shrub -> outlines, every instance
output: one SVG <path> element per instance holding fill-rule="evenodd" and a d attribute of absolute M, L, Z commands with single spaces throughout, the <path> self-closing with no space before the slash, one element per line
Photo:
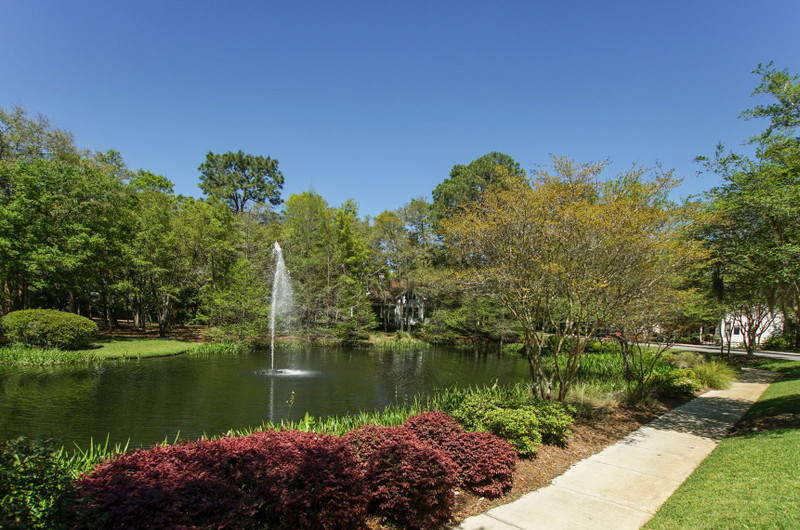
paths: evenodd
<path fill-rule="evenodd" d="M 486 399 L 479 395 L 473 395 L 465 398 L 452 415 L 468 430 L 489 432 L 506 440 L 522 455 L 533 454 L 542 443 L 555 444 L 562 444 L 571 432 L 568 427 L 575 421 L 568 410 L 562 404 L 537 401 L 512 408 L 504 408 L 495 403 L 508 401 L 504 399 L 492 400 Z"/>
<path fill-rule="evenodd" d="M 8 342 L 46 348 L 77 349 L 88 347 L 96 336 L 98 329 L 96 324 L 88 318 L 74 314 L 53 310 L 35 309 L 10 312 L 2 318 L 2 324 L 3 332 Z"/>
<path fill-rule="evenodd" d="M 370 511 L 395 523 L 416 528 L 426 528 L 441 524 L 449 517 L 454 499 L 453 489 L 457 483 L 457 466 L 445 453 L 431 444 L 417 438 L 413 431 L 405 426 L 399 427 L 387 427 L 368 425 L 351 431 L 343 438 L 360 461 L 367 488 L 371 495 L 369 506 Z M 423 432 L 434 433 L 433 421 L 418 418 L 410 424 Z"/>
<path fill-rule="evenodd" d="M 586 345 L 586 353 L 597 354 L 606 354 L 621 355 L 621 348 L 619 343 L 614 340 L 606 340 L 602 341 L 598 340 L 589 340 Z"/>
<path fill-rule="evenodd" d="M 678 368 L 666 374 L 659 374 L 654 379 L 654 385 L 660 395 L 667 397 L 683 397 L 691 395 L 699 391 L 703 388 L 703 384 L 693 370 L 688 368 Z"/>
<path fill-rule="evenodd" d="M 458 467 L 460 483 L 466 488 L 479 495 L 490 497 L 499 496 L 513 485 L 513 474 L 518 460 L 517 453 L 511 444 L 493 434 L 482 432 L 464 432 L 448 443 L 444 449 Z"/>
<path fill-rule="evenodd" d="M 506 355 L 518 355 L 525 356 L 525 345 L 522 343 L 508 343 L 503 346 L 503 353 Z"/>
<path fill-rule="evenodd" d="M 725 362 L 716 360 L 712 360 L 695 366 L 693 370 L 703 386 L 714 389 L 728 389 L 736 376 L 736 368 Z"/>
<path fill-rule="evenodd" d="M 258 526 L 285 528 L 358 528 L 364 526 L 367 500 L 363 481 L 351 452 L 341 438 L 295 431 L 269 431 L 236 438 L 231 437 L 172 446 L 161 446 L 126 454 L 100 467 L 80 482 L 83 510 L 79 527 L 195 527 L 204 528 Z"/>
<path fill-rule="evenodd" d="M 781 335 L 776 335 L 769 338 L 761 344 L 761 348 L 765 350 L 790 351 L 793 351 L 794 347 L 794 341 L 791 334 L 783 334 Z"/>
<path fill-rule="evenodd" d="M 509 443 L 490 433 L 478 432 L 465 432 L 459 423 L 451 416 L 438 412 L 426 412 L 408 419 L 404 426 L 419 439 L 444 452 L 455 464 L 458 476 L 458 483 L 477 494 L 492 497 L 498 496 L 513 484 L 513 473 L 517 460 L 517 453 Z"/>
<path fill-rule="evenodd" d="M 444 446 L 449 440 L 456 438 L 465 431 L 455 418 L 449 415 L 436 411 L 418 414 L 409 418 L 402 426 L 411 432 L 420 440 L 440 448 Z"/>
<path fill-rule="evenodd" d="M 366 463 L 365 476 L 366 485 L 372 496 L 369 506 L 371 511 L 394 523 L 412 528 L 431 528 L 442 524 L 449 518 L 454 500 L 454 489 L 456 482 L 456 468 L 452 460 L 441 451 L 419 441 L 412 436 L 405 438 L 396 438 L 386 442 L 370 454 Z"/>
<path fill-rule="evenodd" d="M 351 430 L 344 438 L 345 442 L 350 448 L 357 460 L 364 466 L 371 456 L 381 447 L 387 443 L 395 440 L 408 438 L 414 435 L 401 427 L 389 426 L 367 425 Z"/>
<path fill-rule="evenodd" d="M 74 490 L 69 469 L 55 457 L 59 445 L 53 440 L 45 439 L 30 439 L 22 437 L 0 443 L 0 528 L 54 528 L 63 524 L 60 520 L 61 511 Z"/>

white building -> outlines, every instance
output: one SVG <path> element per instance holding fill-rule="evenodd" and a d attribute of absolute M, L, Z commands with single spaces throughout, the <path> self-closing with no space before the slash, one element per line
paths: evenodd
<path fill-rule="evenodd" d="M 715 334 L 715 339 L 727 346 L 730 339 L 730 347 L 743 347 L 746 339 L 746 334 L 752 319 L 755 335 L 755 348 L 760 347 L 761 343 L 776 335 L 781 335 L 783 328 L 783 314 L 775 314 L 770 311 L 760 312 L 756 310 L 743 313 L 731 313 L 721 320 Z"/>

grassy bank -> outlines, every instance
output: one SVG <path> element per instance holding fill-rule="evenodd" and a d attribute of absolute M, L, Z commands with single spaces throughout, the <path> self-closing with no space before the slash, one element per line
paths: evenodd
<path fill-rule="evenodd" d="M 69 351 L 54 349 L 46 349 L 17 345 L 12 345 L 0 348 L 0 366 L 37 366 L 78 365 L 113 360 L 138 359 L 169 356 L 185 353 L 201 355 L 237 354 L 245 350 L 245 346 L 233 343 L 193 343 L 181 340 L 152 338 L 103 338 L 97 339 L 91 349 Z"/>
<path fill-rule="evenodd" d="M 758 364 L 758 368 L 774 370 L 784 375 L 785 379 L 772 384 L 748 412 L 731 436 L 723 440 L 711 454 L 663 506 L 647 526 L 654 529 L 669 528 L 800 528 L 800 508 L 797 502 L 797 493 L 800 489 L 800 476 L 797 471 L 800 458 L 800 362 L 767 360 Z"/>

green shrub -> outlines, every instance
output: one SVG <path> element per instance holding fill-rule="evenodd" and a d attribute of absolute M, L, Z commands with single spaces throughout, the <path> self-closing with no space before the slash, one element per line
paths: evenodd
<path fill-rule="evenodd" d="M 793 351 L 793 337 L 789 334 L 783 334 L 781 335 L 772 336 L 761 344 L 761 348 L 765 350 L 790 351 Z"/>
<path fill-rule="evenodd" d="M 507 355 L 516 355 L 525 356 L 525 345 L 522 343 L 508 343 L 503 346 L 503 353 Z"/>
<path fill-rule="evenodd" d="M 722 361 L 712 360 L 695 366 L 693 370 L 704 386 L 713 389 L 725 389 L 729 387 L 736 376 L 736 369 L 728 363 Z"/>
<path fill-rule="evenodd" d="M 54 310 L 35 309 L 10 312 L 2 318 L 2 328 L 8 342 L 44 348 L 55 348 L 67 350 L 84 348 L 88 347 L 96 336 L 98 331 L 97 325 L 89 319 L 78 315 Z"/>
<path fill-rule="evenodd" d="M 533 454 L 542 443 L 553 444 L 562 444 L 571 433 L 569 427 L 574 421 L 569 409 L 562 404 L 537 401 L 530 401 L 526 404 L 519 404 L 516 399 L 509 399 L 510 396 L 502 396 L 492 399 L 476 394 L 465 397 L 452 414 L 467 430 L 489 432 L 508 441 L 519 454 L 526 455 Z"/>
<path fill-rule="evenodd" d="M 654 385 L 660 395 L 667 397 L 683 397 L 691 395 L 701 390 L 704 386 L 702 382 L 693 369 L 685 368 L 678 368 L 666 374 L 659 374 L 654 379 Z"/>
<path fill-rule="evenodd" d="M 614 354 L 621 355 L 621 349 L 619 343 L 613 340 L 606 340 L 602 341 L 596 340 L 591 340 L 587 342 L 585 353 L 596 354 Z"/>
<path fill-rule="evenodd" d="M 18 529 L 35 528 L 55 528 L 63 525 L 61 521 L 62 511 L 74 491 L 70 471 L 56 455 L 59 449 L 58 445 L 54 440 L 21 438 L 0 442 L 0 528 Z"/>

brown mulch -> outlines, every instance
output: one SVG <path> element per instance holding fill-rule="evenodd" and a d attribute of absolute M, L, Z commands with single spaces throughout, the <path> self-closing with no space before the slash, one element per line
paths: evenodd
<path fill-rule="evenodd" d="M 158 325 L 149 324 L 146 331 L 134 328 L 132 321 L 126 320 L 119 320 L 115 329 L 109 331 L 108 326 L 101 319 L 94 319 L 98 326 L 99 330 L 98 336 L 105 338 L 159 338 Z M 206 342 L 205 338 L 206 326 L 178 326 L 169 329 L 166 334 L 166 338 L 181 340 L 185 340 L 191 342 Z"/>

